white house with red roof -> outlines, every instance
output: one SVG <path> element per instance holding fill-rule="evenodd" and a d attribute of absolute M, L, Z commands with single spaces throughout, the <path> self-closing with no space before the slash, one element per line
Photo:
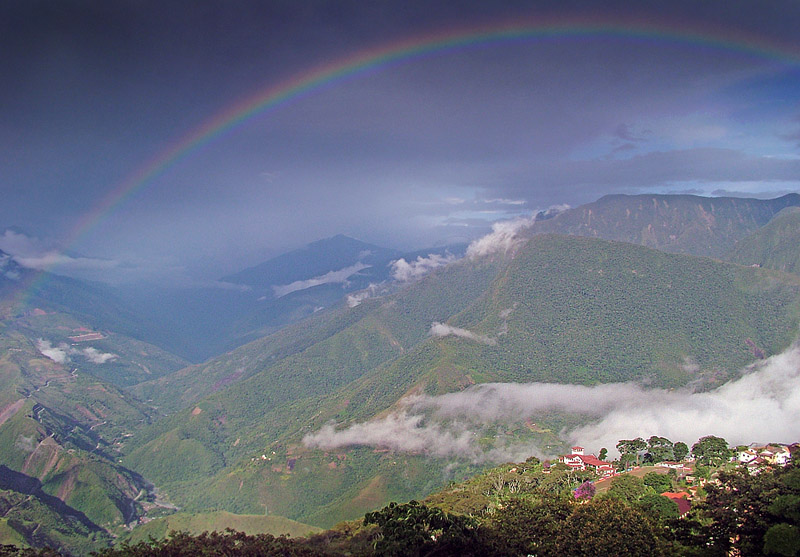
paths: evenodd
<path fill-rule="evenodd" d="M 582 470 L 591 470 L 601 477 L 607 477 L 615 475 L 616 473 L 612 464 L 600 460 L 594 455 L 585 455 L 583 447 L 573 445 L 571 454 L 560 456 L 558 460 L 573 469 Z"/>

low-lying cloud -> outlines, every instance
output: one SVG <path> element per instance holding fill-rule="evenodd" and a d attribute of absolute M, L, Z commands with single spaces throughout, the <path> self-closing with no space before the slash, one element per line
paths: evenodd
<path fill-rule="evenodd" d="M 52 342 L 38 338 L 37 343 L 37 348 L 41 354 L 55 362 L 61 364 L 67 363 L 71 361 L 71 357 L 79 356 L 94 364 L 104 364 L 119 357 L 117 354 L 102 352 L 93 347 L 88 347 L 81 349 L 76 348 L 65 343 L 61 343 L 57 346 L 53 346 Z"/>
<path fill-rule="evenodd" d="M 346 296 L 346 302 L 349 308 L 353 308 L 361 304 L 365 300 L 378 294 L 381 288 L 382 283 L 380 284 L 370 283 L 368 287 L 365 289 Z"/>
<path fill-rule="evenodd" d="M 47 245 L 40 240 L 15 231 L 7 228 L 0 237 L 0 249 L 11 255 L 18 264 L 26 268 L 38 270 L 47 270 L 58 266 L 58 270 L 67 273 L 88 270 L 105 270 L 117 267 L 120 263 L 114 260 L 84 257 L 76 257 L 65 254 L 55 247 Z"/>
<path fill-rule="evenodd" d="M 466 255 L 471 258 L 480 257 L 496 253 L 505 253 L 522 241 L 519 235 L 520 231 L 533 225 L 535 221 L 535 217 L 521 217 L 513 220 L 495 222 L 492 226 L 492 232 L 473 242 L 467 248 Z"/>
<path fill-rule="evenodd" d="M 397 281 L 404 282 L 418 279 L 437 268 L 448 264 L 458 259 L 455 255 L 451 254 L 443 255 L 433 253 L 426 257 L 420 256 L 408 263 L 404 258 L 394 261 L 390 264 L 392 269 L 392 278 Z"/>
<path fill-rule="evenodd" d="M 331 271 L 323 275 L 304 280 L 295 281 L 286 285 L 276 285 L 272 286 L 274 295 L 278 298 L 282 297 L 293 292 L 325 284 L 347 284 L 349 277 L 362 270 L 371 267 L 369 265 L 359 262 L 355 264 L 339 270 Z"/>
<path fill-rule="evenodd" d="M 105 353 L 98 350 L 92 347 L 89 347 L 77 352 L 79 352 L 88 360 L 92 363 L 97 364 L 103 364 L 118 357 L 116 354 L 110 353 Z"/>
<path fill-rule="evenodd" d="M 747 444 L 753 442 L 796 442 L 800 437 L 800 346 L 796 345 L 787 351 L 749 367 L 742 376 L 708 392 L 696 393 L 687 390 L 645 389 L 633 383 L 606 384 L 590 387 L 578 385 L 533 383 L 528 384 L 496 383 L 478 385 L 461 392 L 432 397 L 423 395 L 411 396 L 401 401 L 398 409 L 381 419 L 354 425 L 338 430 L 331 424 L 304 439 L 305 445 L 327 449 L 356 445 L 386 448 L 401 452 L 422 453 L 441 458 L 462 458 L 474 461 L 498 462 L 523 459 L 531 455 L 542 456 L 540 448 L 522 441 L 497 443 L 489 449 L 479 447 L 476 440 L 492 425 L 517 423 L 549 413 L 566 413 L 584 416 L 590 423 L 560 433 L 565 440 L 583 445 L 594 452 L 605 446 L 613 453 L 618 440 L 656 435 L 691 444 L 702 436 L 711 434 L 723 437 L 731 444 Z"/>
<path fill-rule="evenodd" d="M 454 336 L 467 339 L 484 344 L 491 345 L 496 345 L 496 340 L 484 335 L 478 334 L 462 328 L 454 327 L 446 324 L 435 322 L 431 324 L 430 335 L 437 337 Z"/>

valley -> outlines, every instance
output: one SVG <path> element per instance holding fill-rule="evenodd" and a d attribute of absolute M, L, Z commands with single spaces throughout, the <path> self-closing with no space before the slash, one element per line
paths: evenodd
<path fill-rule="evenodd" d="M 508 398 L 491 407 L 489 395 L 517 385 L 594 388 L 626 385 L 646 393 L 715 393 L 793 346 L 800 326 L 800 277 L 796 273 L 799 195 L 766 201 L 685 196 L 615 196 L 486 236 L 481 253 L 462 245 L 403 254 L 338 236 L 223 279 L 251 289 L 212 297 L 229 335 L 203 348 L 214 352 L 202 361 L 188 362 L 179 337 L 202 328 L 212 337 L 214 328 L 198 322 L 169 332 L 171 322 L 196 320 L 199 301 L 164 304 L 161 324 L 153 307 L 132 303 L 140 294 L 115 293 L 52 276 L 38 283 L 21 306 L 12 292 L 30 280 L 7 259 L 0 333 L 0 465 L 4 467 L 2 490 L 8 504 L 1 542 L 56 547 L 76 555 L 111 544 L 114 537 L 144 540 L 148 533 L 183 527 L 194 532 L 231 525 L 259 532 L 301 534 L 354 519 L 394 501 L 421 499 L 452 481 L 463 481 L 498 463 L 562 454 L 571 443 L 570 434 L 603 418 L 603 410 L 586 413 L 567 400 L 515 408 Z M 464 411 L 455 395 L 476 396 Z"/>

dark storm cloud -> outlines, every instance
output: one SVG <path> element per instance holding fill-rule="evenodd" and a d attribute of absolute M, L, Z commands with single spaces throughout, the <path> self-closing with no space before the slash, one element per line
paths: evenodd
<path fill-rule="evenodd" d="M 212 278 L 311 240 L 341 232 L 397 247 L 418 247 L 450 241 L 469 241 L 489 229 L 492 220 L 563 203 L 577 205 L 611 191 L 681 189 L 754 191 L 793 189 L 798 184 L 797 63 L 736 48 L 735 44 L 768 45 L 799 54 L 800 3 L 651 2 L 527 1 L 496 2 L 308 0 L 158 2 L 147 0 L 65 0 L 58 2 L 11 0 L 0 5 L 0 52 L 0 106 L 0 232 L 14 224 L 65 247 L 107 194 L 214 114 L 288 78 L 400 40 L 507 21 L 612 21 L 622 26 L 641 21 L 721 38 L 717 46 L 652 37 L 525 40 L 434 53 L 322 87 L 276 111 L 253 118 L 158 175 L 78 239 L 80 253 L 130 266 L 192 267 Z"/>

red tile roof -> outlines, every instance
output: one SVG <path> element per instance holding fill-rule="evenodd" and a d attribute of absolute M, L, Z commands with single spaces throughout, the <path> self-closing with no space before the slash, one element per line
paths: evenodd
<path fill-rule="evenodd" d="M 686 492 L 665 492 L 660 495 L 673 499 L 686 498 L 690 495 Z"/>

